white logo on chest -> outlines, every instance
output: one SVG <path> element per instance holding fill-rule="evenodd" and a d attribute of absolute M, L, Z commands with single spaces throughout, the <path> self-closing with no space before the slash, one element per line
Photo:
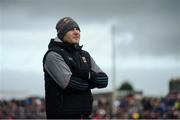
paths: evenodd
<path fill-rule="evenodd" d="M 87 61 L 85 57 L 82 57 L 83 62 L 86 63 L 87 63 Z"/>
<path fill-rule="evenodd" d="M 72 61 L 74 59 L 71 57 L 67 57 L 69 58 L 67 59 Z"/>

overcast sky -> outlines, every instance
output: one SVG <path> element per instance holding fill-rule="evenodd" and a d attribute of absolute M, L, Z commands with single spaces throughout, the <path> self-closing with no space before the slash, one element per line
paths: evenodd
<path fill-rule="evenodd" d="M 44 84 L 42 66 L 42 59 L 50 39 L 56 36 L 55 26 L 57 21 L 64 16 L 69 16 L 75 19 L 78 23 L 81 29 L 81 44 L 83 44 L 83 48 L 88 51 L 98 64 L 109 76 L 109 83 L 108 88 L 102 90 L 98 90 L 98 92 L 105 91 L 110 91 L 112 88 L 112 39 L 114 36 L 116 43 L 116 82 L 117 88 L 123 81 L 127 80 L 133 85 L 136 90 L 140 90 L 146 95 L 166 95 L 168 92 L 168 82 L 173 77 L 180 77 L 180 21 L 180 0 L 90 0 L 92 1 L 84 0 L 0 0 L 0 91 L 10 91 L 12 94 L 15 90 L 20 93 L 23 92 L 29 94 L 44 95 Z M 112 26 L 115 26 L 115 31 L 112 35 Z"/>

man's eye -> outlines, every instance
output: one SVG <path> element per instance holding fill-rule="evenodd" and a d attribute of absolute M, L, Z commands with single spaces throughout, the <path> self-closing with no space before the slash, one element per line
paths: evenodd
<path fill-rule="evenodd" d="M 80 31 L 80 29 L 79 28 L 75 28 L 75 29 Z"/>

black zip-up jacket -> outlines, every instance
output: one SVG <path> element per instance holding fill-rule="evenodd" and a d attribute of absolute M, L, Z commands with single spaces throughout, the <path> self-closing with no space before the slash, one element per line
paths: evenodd
<path fill-rule="evenodd" d="M 91 91 L 90 89 L 97 88 L 103 88 L 107 86 L 108 82 L 108 78 L 106 74 L 99 68 L 91 57 L 88 52 L 84 51 L 81 46 L 77 45 L 73 45 L 66 43 L 63 42 L 57 38 L 53 39 L 52 39 L 49 45 L 49 49 L 46 53 L 43 60 L 43 64 L 45 76 L 45 88 L 46 106 L 46 110 L 47 118 L 61 118 L 61 116 L 76 115 L 87 115 L 91 114 L 92 108 L 92 104 L 93 100 L 92 96 Z M 90 71 L 90 73 L 87 79 L 85 79 L 77 74 L 79 69 Z"/>

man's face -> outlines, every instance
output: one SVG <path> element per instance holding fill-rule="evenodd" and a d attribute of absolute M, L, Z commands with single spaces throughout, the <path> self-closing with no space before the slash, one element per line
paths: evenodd
<path fill-rule="evenodd" d="M 80 33 L 79 29 L 75 28 L 73 28 L 73 29 L 67 32 L 64 37 L 63 40 L 66 42 L 73 44 L 79 43 L 80 39 Z"/>

